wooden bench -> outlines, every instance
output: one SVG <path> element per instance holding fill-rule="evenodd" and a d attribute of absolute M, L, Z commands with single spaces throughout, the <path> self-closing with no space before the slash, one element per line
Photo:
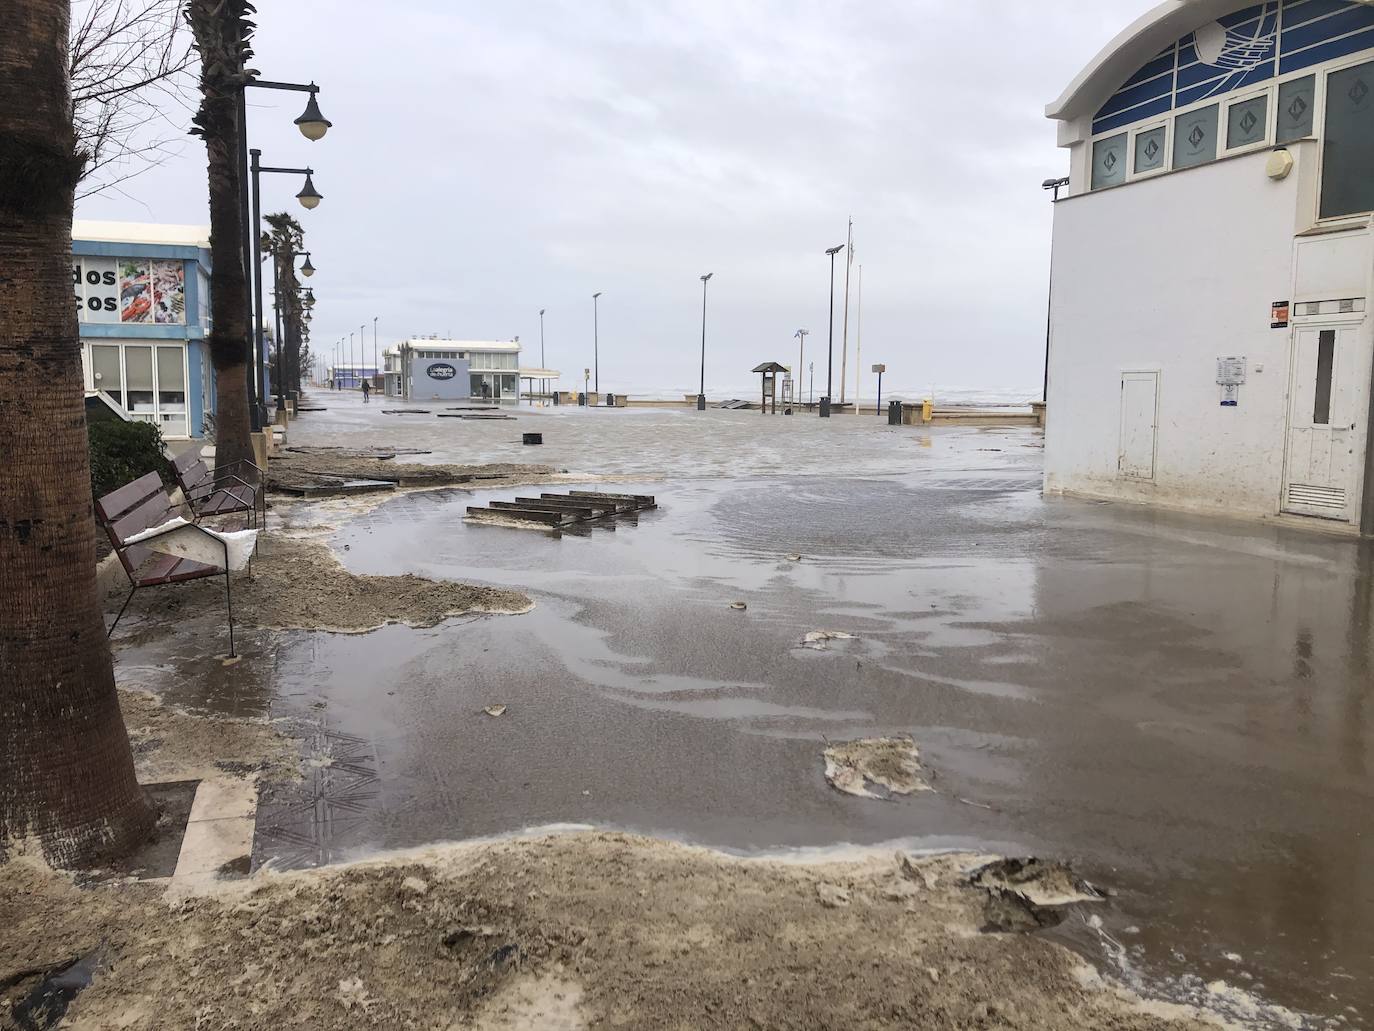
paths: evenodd
<path fill-rule="evenodd" d="M 195 514 L 189 505 L 172 503 L 157 472 L 149 473 L 95 501 L 95 513 L 133 586 L 106 635 L 112 634 L 136 591 L 141 588 L 187 582 L 214 576 L 224 575 L 230 639 L 229 656 L 234 657 L 234 643 L 228 546 L 224 543 L 225 559 L 224 568 L 174 556 L 156 553 L 142 542 L 129 545 L 128 539 L 180 516 L 195 526 Z M 200 526 L 194 527 L 211 536 Z"/>
<path fill-rule="evenodd" d="M 264 529 L 266 520 L 265 494 L 261 470 L 250 461 L 242 460 L 230 464 L 229 469 L 253 470 L 257 477 L 257 482 L 251 482 L 236 473 L 226 473 L 217 478 L 200 456 L 199 449 L 193 446 L 171 460 L 177 485 L 182 491 L 196 518 L 242 513 L 248 513 L 251 526 L 257 526 L 260 510 Z"/>

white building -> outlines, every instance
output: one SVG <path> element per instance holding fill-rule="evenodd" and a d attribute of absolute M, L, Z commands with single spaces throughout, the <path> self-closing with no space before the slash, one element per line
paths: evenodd
<path fill-rule="evenodd" d="M 1045 490 L 1258 516 L 1312 517 L 1374 534 L 1374 489 L 1366 491 L 1374 334 L 1368 314 L 1374 270 L 1374 4 L 1336 0 L 1172 0 L 1151 10 L 1112 41 L 1047 110 L 1070 157 L 1069 186 L 1055 206 Z"/>
<path fill-rule="evenodd" d="M 418 401 L 455 399 L 514 403 L 519 401 L 522 380 L 537 381 L 557 380 L 559 374 L 554 370 L 522 369 L 520 365 L 521 346 L 518 337 L 510 341 L 467 341 L 432 338 L 411 338 L 387 348 L 384 353 L 385 395 Z"/>

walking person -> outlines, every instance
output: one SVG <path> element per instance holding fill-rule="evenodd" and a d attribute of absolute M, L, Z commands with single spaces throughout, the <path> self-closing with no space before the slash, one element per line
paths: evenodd
<path fill-rule="evenodd" d="M 364 403 L 368 403 L 371 387 L 369 379 L 363 379 L 361 383 L 361 389 Z"/>

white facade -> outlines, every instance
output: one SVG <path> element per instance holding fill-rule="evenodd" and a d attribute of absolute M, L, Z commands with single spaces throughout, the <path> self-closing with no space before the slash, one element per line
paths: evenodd
<path fill-rule="evenodd" d="M 1374 8 L 1320 0 L 1327 17 L 1314 19 L 1312 0 L 1244 4 L 1186 0 L 1163 5 L 1130 28 L 1048 109 L 1072 158 L 1068 195 L 1056 203 L 1045 489 L 1254 516 L 1303 515 L 1353 529 L 1361 524 L 1374 334 L 1368 310 L 1374 290 L 1374 254 L 1368 210 L 1331 210 L 1362 205 L 1362 185 L 1347 191 L 1327 144 L 1345 124 L 1326 121 L 1328 96 L 1362 114 L 1364 71 L 1374 92 Z M 1284 118 L 1300 113 L 1299 139 L 1285 133 Z M 1199 160 L 1187 155 L 1196 141 L 1216 149 Z"/>
<path fill-rule="evenodd" d="M 409 400 L 451 399 L 464 398 L 490 402 L 518 402 L 521 345 L 517 339 L 509 341 L 468 341 L 431 338 L 412 338 L 386 349 L 384 362 L 385 388 L 388 396 L 399 396 Z M 437 378 L 435 372 L 443 372 L 443 378 Z"/>

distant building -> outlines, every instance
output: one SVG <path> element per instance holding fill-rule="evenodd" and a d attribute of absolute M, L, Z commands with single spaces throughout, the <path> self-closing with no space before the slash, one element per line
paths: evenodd
<path fill-rule="evenodd" d="M 360 388 L 364 379 L 375 384 L 378 370 L 374 365 L 342 365 L 328 367 L 328 376 L 336 389 L 349 389 Z"/>
<path fill-rule="evenodd" d="M 1374 329 L 1368 314 L 1374 270 L 1374 5 L 1336 0 L 1274 0 L 1259 4 L 1220 0 L 1171 0 L 1146 13 L 1099 54 L 1047 110 L 1069 155 L 1070 184 L 1055 207 L 1045 489 L 1258 516 L 1293 515 L 1374 533 L 1374 490 L 1367 489 Z"/>
<path fill-rule="evenodd" d="M 203 436 L 206 412 L 214 412 L 214 374 L 205 342 L 209 321 L 209 227 L 80 221 L 73 224 L 72 275 L 82 348 L 83 372 L 87 394 L 102 393 L 113 408 L 135 420 L 155 423 L 167 439 Z"/>
<path fill-rule="evenodd" d="M 465 341 L 428 338 L 411 338 L 386 348 L 384 362 L 385 390 L 387 395 L 416 401 L 435 400 L 473 399 L 497 402 L 518 402 L 521 346 L 518 339 L 507 341 Z"/>

